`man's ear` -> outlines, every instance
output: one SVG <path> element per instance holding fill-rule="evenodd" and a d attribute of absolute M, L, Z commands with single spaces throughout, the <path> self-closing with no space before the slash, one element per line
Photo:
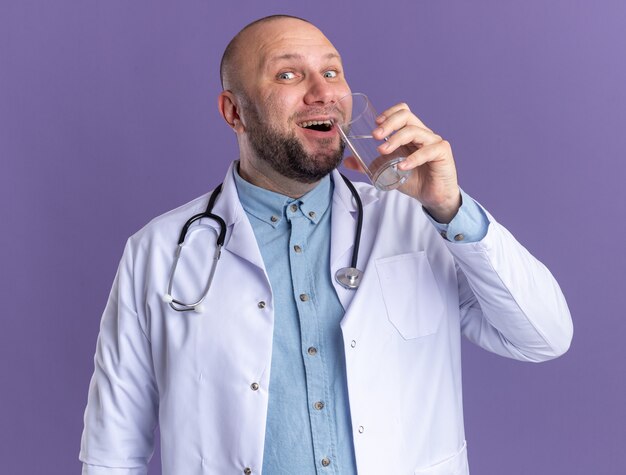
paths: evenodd
<path fill-rule="evenodd" d="M 236 96 L 229 90 L 223 90 L 218 97 L 218 108 L 221 115 L 229 126 L 237 133 L 244 132 L 245 128 L 240 116 L 240 111 Z"/>

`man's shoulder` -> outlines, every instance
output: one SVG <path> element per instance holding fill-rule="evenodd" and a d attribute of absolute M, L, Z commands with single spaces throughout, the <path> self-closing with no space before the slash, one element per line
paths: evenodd
<path fill-rule="evenodd" d="M 186 221 L 193 216 L 206 210 L 207 205 L 211 191 L 184 204 L 155 217 L 130 237 L 129 241 L 138 245 L 142 243 L 148 243 L 162 241 L 172 242 L 175 247 L 180 233 Z"/>

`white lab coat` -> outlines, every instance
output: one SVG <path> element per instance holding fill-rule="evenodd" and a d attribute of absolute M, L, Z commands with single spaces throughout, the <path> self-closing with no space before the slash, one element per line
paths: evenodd
<path fill-rule="evenodd" d="M 357 292 L 334 285 L 346 313 L 341 323 L 346 358 L 347 378 L 357 467 L 359 475 L 468 475 L 461 392 L 461 334 L 490 351 L 520 360 L 543 361 L 565 353 L 572 337 L 572 325 L 565 299 L 549 271 L 535 259 L 491 216 L 487 236 L 478 243 L 450 243 L 438 234 L 415 200 L 396 192 L 382 193 L 367 184 L 356 184 L 365 207 L 359 264 L 365 275 Z M 227 224 L 226 242 L 203 313 L 176 313 L 163 300 L 179 232 L 186 219 L 206 208 L 208 194 L 156 219 L 128 240 L 101 323 L 80 452 L 85 474 L 144 474 L 153 449 L 153 431 L 160 424 L 163 475 L 237 474 L 261 472 L 270 375 L 274 310 L 271 289 L 253 231 L 239 200 L 230 169 L 214 210 Z M 174 294 L 191 300 L 202 293 L 213 255 L 216 223 L 205 219 L 193 226 L 176 275 Z M 333 200 L 330 274 L 349 264 L 355 232 L 356 209 L 349 190 L 335 171 Z"/>

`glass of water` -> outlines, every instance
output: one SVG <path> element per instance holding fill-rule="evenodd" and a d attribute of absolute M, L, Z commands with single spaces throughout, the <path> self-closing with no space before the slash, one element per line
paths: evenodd
<path fill-rule="evenodd" d="M 397 169 L 397 165 L 410 153 L 406 146 L 401 146 L 390 154 L 382 155 L 377 149 L 387 138 L 379 140 L 372 137 L 372 131 L 379 127 L 375 120 L 378 115 L 366 95 L 362 93 L 353 93 L 343 97 L 335 104 L 336 116 L 344 118 L 338 120 L 338 130 L 343 140 L 353 155 L 357 160 L 375 187 L 383 191 L 393 190 L 403 184 L 407 179 L 411 172 Z M 346 112 L 352 111 L 351 115 Z"/>

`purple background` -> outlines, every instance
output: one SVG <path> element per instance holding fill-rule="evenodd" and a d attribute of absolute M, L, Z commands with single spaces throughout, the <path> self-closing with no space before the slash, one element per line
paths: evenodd
<path fill-rule="evenodd" d="M 262 1 L 171 1 L 1 0 L 0 5 L 0 295 L 3 304 L 0 313 L 0 472 L 8 474 L 78 474 L 77 454 L 99 320 L 126 238 L 151 218 L 210 189 L 221 180 L 229 162 L 237 156 L 235 137 L 216 112 L 219 57 L 229 39 L 247 22 L 267 14 L 283 12 L 306 17 L 322 28 L 342 54 L 352 90 L 367 92 L 379 109 L 404 100 L 433 129 L 452 142 L 462 186 L 483 204 L 553 271 L 567 296 L 576 327 L 573 346 L 565 357 L 539 366 L 496 357 L 467 343 L 463 349 L 466 421 L 472 471 L 476 475 L 624 474 L 622 458 L 626 441 L 626 325 L 623 311 L 625 254 L 624 187 L 626 136 L 626 1 L 446 1 L 324 2 Z M 160 474 L 157 454 L 151 473 Z"/>

